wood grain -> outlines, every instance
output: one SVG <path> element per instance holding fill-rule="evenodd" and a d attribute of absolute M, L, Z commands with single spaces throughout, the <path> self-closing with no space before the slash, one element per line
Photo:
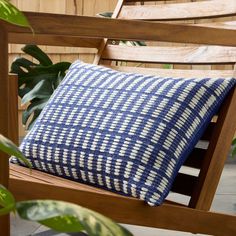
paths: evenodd
<path fill-rule="evenodd" d="M 93 63 L 94 64 L 99 64 L 104 51 L 107 46 L 108 42 L 108 40 L 106 37 L 101 43 L 99 47 L 98 52 L 95 56 Z M 123 0 L 118 0 L 116 7 L 112 15 L 113 20 L 114 19 L 118 17 L 122 8 L 123 5 L 125 1 Z"/>
<path fill-rule="evenodd" d="M 227 156 L 235 131 L 236 127 L 236 115 L 235 111 L 236 107 L 236 89 L 233 90 L 222 107 L 218 117 L 218 121 L 215 128 L 203 164 L 201 171 L 200 170 L 199 180 L 191 200 L 190 203 L 190 207 L 203 210 L 209 210 L 215 194 L 216 190 Z"/>
<path fill-rule="evenodd" d="M 8 126 L 9 124 L 8 133 L 9 131 L 8 135 L 12 142 L 14 142 L 17 146 L 19 143 L 19 137 L 18 126 L 19 128 L 18 121 L 18 79 L 16 75 L 11 74 L 8 78 L 9 80 L 9 93 L 11 96 L 10 95 L 9 108 L 9 119 Z"/>
<path fill-rule="evenodd" d="M 9 36 L 9 42 L 15 44 L 15 43 L 20 44 L 34 44 L 41 45 L 62 46 L 67 46 L 93 48 L 98 48 L 101 42 L 101 39 L 87 38 L 83 38 L 67 36 L 59 35 L 38 34 L 34 35 L 31 33 L 10 33 Z"/>
<path fill-rule="evenodd" d="M 196 77 L 201 78 L 207 77 L 216 78 L 223 77 L 227 78 L 232 78 L 233 74 L 233 70 L 188 70 L 182 69 L 184 70 L 178 69 L 166 69 L 152 68 L 148 68 L 136 66 L 137 67 L 121 66 L 116 66 L 110 65 L 112 66 L 107 66 L 107 67 L 120 71 L 133 73 L 134 72 L 143 74 L 152 75 L 163 76 L 163 77 L 167 76 L 178 77 L 176 78 L 183 77 L 188 78 L 192 77 Z"/>
<path fill-rule="evenodd" d="M 28 0 L 20 1 L 16 0 L 12 0 L 12 3 L 19 8 L 24 11 L 42 12 L 44 11 L 53 13 L 57 13 L 75 15 L 84 15 L 84 14 L 92 16 L 96 15 L 99 12 L 113 11 L 116 5 L 116 0 L 91 0 L 87 1 L 83 0 L 63 0 L 61 4 L 59 0 L 50 1 L 40 0 L 33 0 L 35 1 Z M 73 46 L 88 47 L 97 48 L 100 44 L 100 40 L 95 40 L 88 42 L 84 39 L 72 38 L 68 38 L 61 36 L 45 36 L 45 40 L 42 39 L 44 36 L 32 37 L 31 33 L 26 36 L 19 34 L 9 36 L 14 44 L 16 38 L 19 44 L 21 40 L 21 42 L 25 43 L 32 44 L 32 43 L 40 45 L 45 44 L 47 41 L 46 45 L 63 46 Z M 68 56 L 68 61 L 72 61 L 74 57 L 73 53 L 67 52 Z M 47 47 L 43 50 L 50 55 L 50 52 Z M 13 54 L 19 53 L 16 51 L 14 51 L 14 46 L 11 52 Z M 80 53 L 84 53 L 82 49 Z M 55 52 L 59 51 L 56 48 Z M 93 45 L 94 42 L 97 45 Z M 27 41 L 25 40 L 27 36 Z"/>
<path fill-rule="evenodd" d="M 189 64 L 234 64 L 236 60 L 236 47 L 205 46 L 195 47 L 191 46 L 179 47 L 156 46 L 152 47 L 146 46 L 134 46 L 108 45 L 104 51 L 102 55 L 102 59 L 122 61 L 143 62 L 154 63 Z"/>
<path fill-rule="evenodd" d="M 182 20 L 210 18 L 225 16 L 231 16 L 236 15 L 236 1 L 234 0 L 220 1 L 222 0 L 214 0 L 212 1 L 206 1 L 186 3 L 174 3 L 154 5 L 132 6 L 124 6 L 120 15 L 119 14 L 119 18 L 124 19 L 131 19 L 152 20 L 168 20 L 166 21 L 175 20 Z"/>
<path fill-rule="evenodd" d="M 126 197 L 95 188 L 87 185 L 80 184 L 33 170 L 33 173 L 29 179 L 25 178 L 25 173 L 29 173 L 29 170 L 22 167 L 17 167 L 16 173 L 21 172 L 23 173 L 24 179 L 14 175 L 16 166 L 12 166 L 11 171 L 12 175 L 10 181 L 10 188 L 18 200 L 35 199 L 54 199 L 72 202 L 97 211 L 121 223 L 133 224 L 138 225 L 155 227 L 195 233 L 202 233 L 221 236 L 224 235 L 234 235 L 236 228 L 236 217 L 234 216 L 197 210 L 186 207 L 167 201 L 162 206 L 156 207 L 150 207 L 142 201 L 134 198 Z M 35 177 L 42 178 L 42 182 L 38 180 L 32 181 Z M 34 191 L 28 191 L 28 189 L 34 189 Z M 35 183 L 37 183 L 37 188 L 35 188 Z M 46 180 L 51 183 L 44 182 Z"/>
<path fill-rule="evenodd" d="M 5 135 L 3 136 L 9 137 L 9 129 L 8 131 L 9 125 L 9 92 L 8 69 L 8 42 L 7 33 L 0 23 L 0 50 L 1 54 L 0 59 L 0 111 L 0 134 Z M 4 185 L 7 189 L 8 188 L 9 178 L 9 164 L 8 155 L 0 151 L 0 184 Z M 2 235 L 10 236 L 10 230 L 9 215 L 0 217 L 0 231 Z"/>
<path fill-rule="evenodd" d="M 236 21 L 218 21 L 220 22 L 215 22 L 199 23 L 195 25 L 199 26 L 208 27 L 215 28 L 219 28 L 228 29 L 235 30 L 236 28 Z"/>
<path fill-rule="evenodd" d="M 36 34 L 62 35 L 76 37 L 83 37 L 106 38 L 124 40 L 144 40 L 153 41 L 176 42 L 180 42 L 202 44 L 207 44 L 229 46 L 236 46 L 236 30 L 212 28 L 197 26 L 162 23 L 153 22 L 137 21 L 91 17 L 72 16 L 64 15 L 25 12 L 25 13 L 34 29 Z M 7 27 L 9 32 L 14 33 L 29 33 L 29 31 L 25 28 L 8 25 L 4 23 Z"/>

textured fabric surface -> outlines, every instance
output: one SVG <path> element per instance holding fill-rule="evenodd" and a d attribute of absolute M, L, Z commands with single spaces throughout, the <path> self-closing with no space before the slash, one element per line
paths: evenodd
<path fill-rule="evenodd" d="M 195 145 L 226 95 L 235 83 L 234 79 L 226 79 L 166 78 L 119 72 L 103 67 L 84 63 L 77 60 L 70 68 L 65 78 L 51 98 L 32 129 L 23 141 L 20 148 L 35 168 L 49 173 L 123 194 L 143 199 L 151 205 L 157 205 L 161 204 L 169 192 L 174 178 L 185 159 Z M 13 158 L 12 162 L 18 162 Z"/>

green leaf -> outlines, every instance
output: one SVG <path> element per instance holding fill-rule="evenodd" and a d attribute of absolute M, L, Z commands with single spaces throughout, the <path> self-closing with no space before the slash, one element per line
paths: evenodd
<path fill-rule="evenodd" d="M 10 213 L 10 212 L 15 210 L 15 205 L 16 205 L 14 196 L 2 185 L 0 185 L 0 206 L 1 204 L 2 208 L 0 208 L 0 215 L 4 215 Z"/>
<path fill-rule="evenodd" d="M 27 122 L 31 114 L 32 113 L 29 113 L 26 109 L 24 112 L 23 110 L 22 117 L 22 124 L 25 125 L 26 125 Z"/>
<path fill-rule="evenodd" d="M 27 45 L 22 48 L 22 51 L 38 60 L 41 65 L 46 66 L 52 65 L 52 61 L 51 60 L 46 53 L 45 53 L 36 45 Z"/>
<path fill-rule="evenodd" d="M 164 64 L 163 67 L 165 69 L 171 69 L 172 67 L 172 65 L 170 64 Z"/>
<path fill-rule="evenodd" d="M 61 72 L 55 80 L 53 84 L 54 89 L 56 89 L 62 81 L 63 80 L 65 76 L 65 72 L 62 72 L 62 74 Z"/>
<path fill-rule="evenodd" d="M 233 147 L 233 148 L 231 152 L 231 156 L 232 158 L 236 156 L 236 147 Z"/>
<path fill-rule="evenodd" d="M 12 24 L 18 25 L 20 26 L 27 27 L 31 28 L 31 27 L 27 19 L 24 15 L 24 14 L 8 1 L 6 0 L 0 0 L 0 19 L 1 19 Z"/>
<path fill-rule="evenodd" d="M 26 73 L 21 66 L 20 66 L 16 63 L 13 62 L 11 66 L 10 74 L 11 73 L 17 74 L 19 78 L 25 74 L 26 74 Z"/>
<path fill-rule="evenodd" d="M 56 71 L 64 73 L 68 70 L 71 65 L 71 63 L 69 62 L 61 62 L 57 63 L 50 67 L 52 71 Z"/>
<path fill-rule="evenodd" d="M 18 90 L 18 94 L 22 99 L 25 95 L 26 94 L 31 91 L 31 89 L 27 87 L 23 88 L 19 88 Z"/>
<path fill-rule="evenodd" d="M 48 100 L 49 99 L 45 99 L 41 100 L 37 100 L 31 101 L 31 103 L 23 113 L 22 116 L 22 122 L 25 126 L 27 122 L 31 115 L 34 113 L 34 115 L 33 119 L 30 123 L 29 125 L 38 117 L 42 110 L 45 106 Z"/>
<path fill-rule="evenodd" d="M 26 201 L 17 203 L 16 207 L 17 211 L 21 218 L 27 220 L 36 221 L 53 229 L 58 231 L 65 232 L 80 232 L 84 230 L 91 236 L 131 236 L 132 234 L 122 227 L 111 220 L 93 211 L 74 204 L 60 201 L 46 200 L 34 200 L 30 201 Z"/>
<path fill-rule="evenodd" d="M 130 232 L 123 227 L 116 223 L 110 219 L 98 213 L 88 209 L 84 208 L 86 212 L 84 212 L 84 216 L 83 220 L 86 231 L 89 235 L 100 236 L 101 235 L 113 236 L 117 235 L 122 236 L 132 236 L 131 232 Z"/>
<path fill-rule="evenodd" d="M 27 108 L 22 114 L 22 122 L 25 126 L 26 125 L 28 121 L 32 114 L 33 114 L 33 117 L 28 125 L 27 129 L 29 129 L 29 131 L 40 114 L 43 108 L 44 108 L 48 101 L 48 99 L 42 99 L 38 100 L 36 99 L 32 101 L 31 102 L 31 103 Z"/>
<path fill-rule="evenodd" d="M 11 156 L 14 156 L 24 163 L 27 166 L 31 168 L 31 164 L 25 157 L 15 144 L 8 139 L 4 137 L 4 136 L 0 134 L 0 150 Z"/>
<path fill-rule="evenodd" d="M 32 89 L 34 86 L 42 80 L 48 79 L 46 80 L 51 80 L 52 85 L 53 83 L 53 82 L 57 80 L 58 76 L 59 76 L 67 71 L 68 68 L 70 67 L 71 63 L 65 62 L 61 62 L 53 65 L 48 66 L 44 66 L 38 65 L 32 68 L 29 72 L 25 73 L 26 72 L 21 73 L 19 79 L 19 85 L 20 87 L 24 84 L 28 87 Z"/>
<path fill-rule="evenodd" d="M 236 137 L 234 140 L 233 138 L 232 145 L 236 145 Z"/>
<path fill-rule="evenodd" d="M 27 110 L 30 114 L 31 113 L 35 111 L 42 110 L 44 108 L 48 101 L 48 99 L 43 99 L 41 100 L 36 100 L 32 101 L 30 105 L 28 106 Z"/>
<path fill-rule="evenodd" d="M 26 220 L 35 221 L 40 223 L 54 230 L 62 232 L 81 232 L 84 228 L 77 217 L 74 210 L 69 203 L 60 202 L 48 200 L 36 200 L 34 201 L 29 201 L 21 202 L 17 203 L 16 207 L 17 211 L 21 218 Z"/>
<path fill-rule="evenodd" d="M 25 86 L 31 89 L 32 89 L 41 81 L 46 79 L 49 80 L 53 81 L 57 75 L 54 71 L 54 73 L 49 72 L 45 70 L 45 71 L 40 72 L 40 69 L 38 68 L 36 69 L 32 70 L 19 78 L 19 85 L 20 87 L 25 84 Z"/>
<path fill-rule="evenodd" d="M 38 64 L 36 64 L 34 63 L 25 58 L 19 57 L 15 59 L 11 65 L 11 71 L 9 72 L 14 73 L 15 73 L 19 75 L 20 72 L 21 74 L 23 70 L 21 69 L 27 69 L 25 70 L 29 71 L 34 67 Z M 24 72 L 25 74 L 25 71 Z"/>
<path fill-rule="evenodd" d="M 49 99 L 51 95 L 53 92 L 52 84 L 48 81 L 46 80 L 42 80 L 31 90 L 26 94 L 25 95 L 22 99 L 22 104 L 25 104 L 30 101 L 36 98 L 47 99 Z"/>
<path fill-rule="evenodd" d="M 105 12 L 103 13 L 99 13 L 96 15 L 103 17 L 111 18 L 113 14 L 113 12 Z"/>
<path fill-rule="evenodd" d="M 84 230 L 84 229 L 77 217 L 72 216 L 68 215 L 64 215 L 62 216 L 55 217 L 45 220 L 39 221 L 39 223 L 50 228 L 54 229 L 55 231 L 62 232 L 72 233 L 75 232 L 80 232 Z"/>
<path fill-rule="evenodd" d="M 143 41 L 137 41 L 135 42 L 139 45 L 137 46 L 147 46 L 147 44 Z"/>
<path fill-rule="evenodd" d="M 134 46 L 147 46 L 145 42 L 141 41 L 123 41 L 125 40 L 121 41 L 120 40 L 119 45 Z"/>
<path fill-rule="evenodd" d="M 31 130 L 31 129 L 35 123 L 40 114 L 42 110 L 37 110 L 33 112 L 35 113 L 34 114 L 32 118 L 29 123 L 27 128 L 29 129 L 27 130 Z"/>

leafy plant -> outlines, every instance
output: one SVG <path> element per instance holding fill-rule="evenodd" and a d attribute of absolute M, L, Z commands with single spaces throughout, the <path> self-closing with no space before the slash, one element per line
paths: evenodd
<path fill-rule="evenodd" d="M 171 69 L 172 67 L 172 65 L 170 64 L 164 64 L 163 67 L 163 69 Z"/>
<path fill-rule="evenodd" d="M 0 150 L 5 153 L 9 155 L 10 156 L 16 156 L 20 161 L 24 162 L 25 165 L 31 168 L 31 164 L 30 163 L 25 157 L 15 144 L 10 141 L 10 140 L 6 138 L 2 135 L 0 133 Z"/>
<path fill-rule="evenodd" d="M 20 26 L 27 27 L 31 28 L 31 27 L 27 19 L 21 11 L 19 10 L 7 0 L 0 0 L 0 19 L 10 23 L 13 24 Z"/>
<path fill-rule="evenodd" d="M 17 74 L 19 79 L 18 82 L 18 90 L 19 95 L 22 99 L 22 104 L 28 104 L 27 109 L 23 113 L 22 121 L 24 125 L 27 125 L 27 129 L 31 128 L 54 91 L 58 86 L 64 77 L 67 70 L 72 63 L 66 62 L 61 62 L 54 64 L 53 63 L 46 53 L 43 52 L 38 46 L 34 45 L 27 45 L 21 49 L 23 52 L 31 56 L 39 62 L 37 63 L 33 62 L 23 57 L 20 57 L 14 60 L 11 66 L 11 72 Z"/>
<path fill-rule="evenodd" d="M 103 13 L 99 13 L 98 16 L 109 18 L 111 18 L 113 14 L 113 12 L 105 12 Z"/>
<path fill-rule="evenodd" d="M 236 138 L 234 138 L 232 142 L 232 148 L 231 153 L 231 157 L 236 157 Z"/>
<path fill-rule="evenodd" d="M 14 197 L 4 186 L 0 185 L 0 216 L 7 214 L 11 212 L 15 212 L 23 219 L 31 221 L 37 222 L 54 230 L 60 232 L 74 233 L 77 232 L 85 232 L 92 236 L 131 236 L 132 234 L 127 230 L 121 226 L 117 224 L 110 219 L 96 212 L 80 206 L 78 205 L 61 201 L 49 200 L 38 200 L 24 201 L 16 202 Z M 31 165 L 20 151 L 11 141 L 0 135 L 0 150 L 8 154 L 9 155 L 13 155 L 23 161 L 29 166 Z"/>

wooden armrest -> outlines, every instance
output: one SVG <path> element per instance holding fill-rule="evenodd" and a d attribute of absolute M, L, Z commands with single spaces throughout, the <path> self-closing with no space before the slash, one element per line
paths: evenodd
<path fill-rule="evenodd" d="M 189 43 L 206 44 L 230 46 L 236 46 L 236 30 L 189 25 L 174 24 L 140 21 L 131 20 L 111 19 L 95 17 L 65 15 L 44 13 L 24 12 L 35 32 L 35 38 L 41 35 L 48 36 L 48 41 L 51 36 L 73 38 L 77 37 L 83 39 L 91 39 L 88 41 L 92 42 L 93 38 L 100 39 L 107 38 L 121 40 L 140 40 L 159 41 L 170 42 Z M 14 33 L 14 35 L 24 33 L 25 37 L 29 34 L 32 38 L 32 34 L 28 28 L 11 25 L 4 22 L 0 23 L 7 29 L 10 34 Z M 17 43 L 17 39 L 11 40 L 14 37 L 10 37 L 10 42 Z M 69 42 L 69 46 L 71 46 L 71 42 Z M 64 40 L 64 46 L 66 43 Z"/>

